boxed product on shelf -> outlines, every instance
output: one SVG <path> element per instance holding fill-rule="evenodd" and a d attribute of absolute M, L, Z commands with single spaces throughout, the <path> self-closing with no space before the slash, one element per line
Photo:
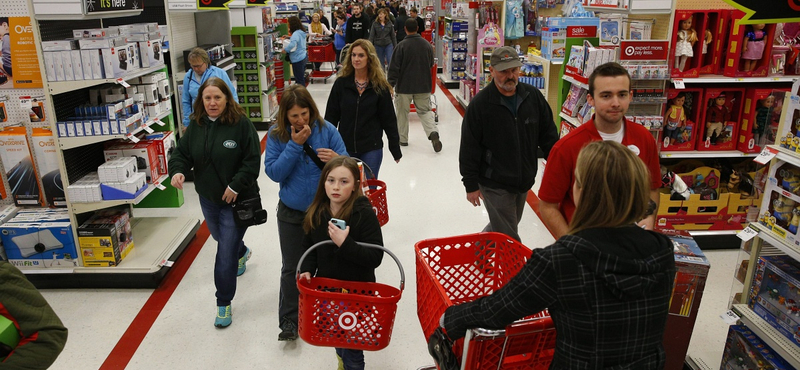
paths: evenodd
<path fill-rule="evenodd" d="M 149 23 L 140 23 L 121 25 L 119 27 L 119 31 L 121 35 L 126 35 L 139 33 L 143 33 L 158 32 L 158 24 L 154 22 Z"/>
<path fill-rule="evenodd" d="M 687 230 L 711 230 L 742 229 L 741 223 L 731 223 L 727 212 L 730 194 L 720 188 L 720 170 L 709 167 L 699 167 L 687 173 L 676 174 L 692 192 L 687 199 L 672 194 L 669 188 L 661 188 L 660 199 L 656 217 L 656 227 L 662 229 Z"/>
<path fill-rule="evenodd" d="M 26 130 L 24 127 L 6 127 L 0 134 L 0 158 L 6 171 L 7 178 L 12 191 L 11 195 L 16 205 L 42 205 L 39 184 L 36 174 L 36 168 L 33 161 L 27 137 Z"/>
<path fill-rule="evenodd" d="M 775 144 L 780 121 L 781 109 L 783 106 L 785 94 L 790 89 L 786 88 L 748 88 L 745 93 L 745 99 L 742 119 L 737 146 L 737 150 L 747 153 L 759 153 L 765 145 L 770 145 Z"/>
<path fill-rule="evenodd" d="M 140 64 L 142 68 L 147 68 L 164 64 L 164 58 L 162 54 L 162 46 L 160 40 L 147 40 L 145 41 L 137 41 L 140 57 Z"/>
<path fill-rule="evenodd" d="M 661 150 L 666 151 L 690 151 L 694 150 L 699 126 L 703 124 L 701 117 L 703 111 L 702 104 L 703 88 L 688 88 L 686 89 L 667 89 L 667 95 L 668 101 L 665 105 L 663 124 L 663 141 L 661 144 Z"/>
<path fill-rule="evenodd" d="M 75 77 L 73 63 L 71 53 L 71 51 L 60 51 L 61 57 L 61 66 L 64 71 L 64 81 L 74 81 Z"/>
<path fill-rule="evenodd" d="M 52 130 L 39 128 L 32 129 L 32 140 L 36 162 L 36 166 L 45 196 L 45 199 L 48 205 L 58 207 L 66 207 L 66 200 L 64 190 L 64 186 L 59 167 L 59 158 Z"/>
<path fill-rule="evenodd" d="M 112 37 L 116 37 L 120 35 L 120 31 L 119 27 L 115 26 L 111 26 L 106 28 L 80 29 L 72 29 L 73 38 L 77 39 L 84 38 L 97 38 Z"/>
<path fill-rule="evenodd" d="M 91 203 L 98 202 L 103 200 L 102 194 L 100 186 L 100 181 L 97 172 L 93 172 L 86 175 L 66 188 L 70 203 Z"/>
<path fill-rule="evenodd" d="M 106 161 L 111 161 L 117 158 L 124 158 L 127 160 L 133 159 L 135 166 L 138 170 L 137 172 L 142 172 L 145 174 L 147 183 L 151 183 L 155 180 L 159 178 L 162 171 L 159 164 L 159 142 L 145 140 L 138 143 L 123 142 L 115 144 L 104 150 L 104 154 Z"/>
<path fill-rule="evenodd" d="M 797 287 L 800 286 L 800 268 L 797 261 L 789 256 L 761 256 L 757 263 L 754 276 L 748 304 L 753 311 L 766 321 L 794 344 L 800 344 L 800 316 L 800 292 Z"/>
<path fill-rule="evenodd" d="M 76 247 L 74 241 L 71 222 L 48 222 L 26 223 L 14 223 L 8 222 L 0 226 L 0 236 L 9 262 L 18 267 L 25 268 L 69 268 L 78 266 Z"/>
<path fill-rule="evenodd" d="M 98 167 L 98 175 L 101 183 L 118 182 L 123 182 L 134 176 L 138 171 L 137 164 L 140 160 L 134 157 L 123 156 L 121 157 L 113 158 Z"/>
<path fill-rule="evenodd" d="M 800 121 L 800 96 L 790 93 L 786 93 L 783 100 L 784 106 L 782 110 L 776 139 L 780 146 L 796 152 L 800 153 Z"/>
<path fill-rule="evenodd" d="M 176 146 L 176 141 L 174 133 L 171 131 L 165 131 L 163 132 L 159 132 L 152 134 L 146 136 L 146 139 L 154 143 L 157 152 L 158 160 L 158 166 L 159 175 L 168 175 L 168 163 L 172 152 Z"/>
<path fill-rule="evenodd" d="M 727 44 L 726 32 L 730 15 L 730 10 L 714 9 L 705 12 L 705 29 L 701 30 L 697 30 L 699 39 L 701 35 L 703 40 L 698 40 L 701 52 L 700 56 L 699 71 L 700 74 L 722 74 L 722 65 L 725 55 L 725 48 Z"/>
<path fill-rule="evenodd" d="M 627 20 L 620 15 L 604 15 L 599 18 L 599 31 L 600 45 L 611 45 L 618 46 L 623 39 L 626 39 L 625 34 L 625 26 L 623 22 Z"/>
<path fill-rule="evenodd" d="M 706 33 L 707 22 L 706 11 L 702 10 L 676 10 L 672 30 L 671 45 L 670 49 L 673 62 L 671 72 L 671 77 L 681 77 L 694 78 L 699 77 L 702 57 L 702 48 Z"/>
<path fill-rule="evenodd" d="M 777 354 L 746 326 L 742 325 L 732 325 L 729 329 L 721 364 L 721 370 L 756 369 L 764 369 L 787 370 L 794 368 Z"/>
<path fill-rule="evenodd" d="M 703 100 L 703 124 L 697 132 L 701 133 L 697 139 L 697 150 L 702 151 L 734 150 L 738 141 L 738 135 L 744 102 L 744 88 L 709 88 L 705 89 Z"/>
<path fill-rule="evenodd" d="M 759 25 L 744 25 L 737 21 L 744 17 L 745 13 L 739 9 L 731 11 L 730 29 L 729 33 L 723 72 L 725 76 L 734 77 L 767 77 L 769 70 L 769 62 L 776 28 L 776 24 L 767 24 L 761 29 L 755 28 Z"/>
<path fill-rule="evenodd" d="M 123 210 L 104 210 L 94 215 L 88 220 L 78 227 L 78 241 L 84 266 L 101 267 L 117 266 L 127 256 L 134 246 L 131 224 L 129 211 Z"/>
<path fill-rule="evenodd" d="M 137 172 L 127 179 L 123 181 L 113 182 L 101 182 L 101 190 L 104 200 L 109 200 L 135 198 L 140 190 L 147 187 L 147 183 L 145 173 Z M 119 190 L 128 194 L 128 196 L 119 194 Z"/>

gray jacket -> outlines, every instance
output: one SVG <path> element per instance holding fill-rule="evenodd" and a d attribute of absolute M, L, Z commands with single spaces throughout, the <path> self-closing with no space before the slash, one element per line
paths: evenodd
<path fill-rule="evenodd" d="M 394 46 L 397 45 L 396 34 L 395 35 L 394 25 L 387 19 L 385 26 L 382 27 L 379 21 L 376 19 L 372 24 L 371 29 L 369 33 L 369 40 L 376 46 L 386 46 L 390 44 Z"/>
<path fill-rule="evenodd" d="M 403 94 L 431 93 L 432 89 L 432 68 L 434 64 L 433 50 L 432 45 L 418 34 L 409 34 L 400 42 L 394 50 L 388 73 L 388 82 L 395 87 L 396 93 Z"/>

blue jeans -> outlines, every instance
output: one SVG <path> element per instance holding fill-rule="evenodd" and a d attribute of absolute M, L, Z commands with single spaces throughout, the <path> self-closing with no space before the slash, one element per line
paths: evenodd
<path fill-rule="evenodd" d="M 383 154 L 383 148 L 363 153 L 351 153 L 350 155 L 355 158 L 362 160 L 372 171 L 374 178 L 377 179 L 380 168 L 382 162 Z"/>
<path fill-rule="evenodd" d="M 382 66 L 387 66 L 390 62 L 392 57 L 394 45 L 389 44 L 384 46 L 375 46 L 379 61 L 380 61 Z"/>
<path fill-rule="evenodd" d="M 305 86 L 306 84 L 305 77 L 305 73 L 306 65 L 308 60 L 307 58 L 303 60 L 295 63 L 291 63 L 292 71 L 294 75 L 295 81 L 298 84 Z"/>
<path fill-rule="evenodd" d="M 362 350 L 345 349 L 339 348 L 335 348 L 337 354 L 342 360 L 345 370 L 364 370 L 365 368 L 364 355 Z"/>
<path fill-rule="evenodd" d="M 240 228 L 236 227 L 231 205 L 219 205 L 199 196 L 201 208 L 211 235 L 218 243 L 214 271 L 214 277 L 216 289 L 217 306 L 229 306 L 235 294 L 238 265 L 238 260 L 247 253 L 243 240 L 247 228 Z"/>

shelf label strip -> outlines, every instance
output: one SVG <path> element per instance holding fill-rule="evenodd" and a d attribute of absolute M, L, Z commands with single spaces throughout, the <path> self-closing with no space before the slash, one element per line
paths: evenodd
<path fill-rule="evenodd" d="M 735 325 L 740 319 L 740 317 L 732 310 L 728 310 L 728 311 L 720 315 L 720 317 L 726 324 L 731 325 Z"/>
<path fill-rule="evenodd" d="M 122 78 L 118 78 L 117 80 L 116 78 L 116 83 L 120 84 L 121 85 L 126 88 L 128 88 L 131 86 Z"/>
<path fill-rule="evenodd" d="M 765 146 L 759 155 L 755 157 L 754 161 L 762 165 L 764 165 L 774 158 L 779 153 L 776 149 Z"/>

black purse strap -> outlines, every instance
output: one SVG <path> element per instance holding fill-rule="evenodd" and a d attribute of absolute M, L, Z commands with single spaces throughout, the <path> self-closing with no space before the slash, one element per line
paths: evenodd
<path fill-rule="evenodd" d="M 314 162 L 321 170 L 324 168 L 325 164 L 318 156 L 316 152 L 311 147 L 306 141 L 303 145 L 303 148 L 305 152 Z"/>

